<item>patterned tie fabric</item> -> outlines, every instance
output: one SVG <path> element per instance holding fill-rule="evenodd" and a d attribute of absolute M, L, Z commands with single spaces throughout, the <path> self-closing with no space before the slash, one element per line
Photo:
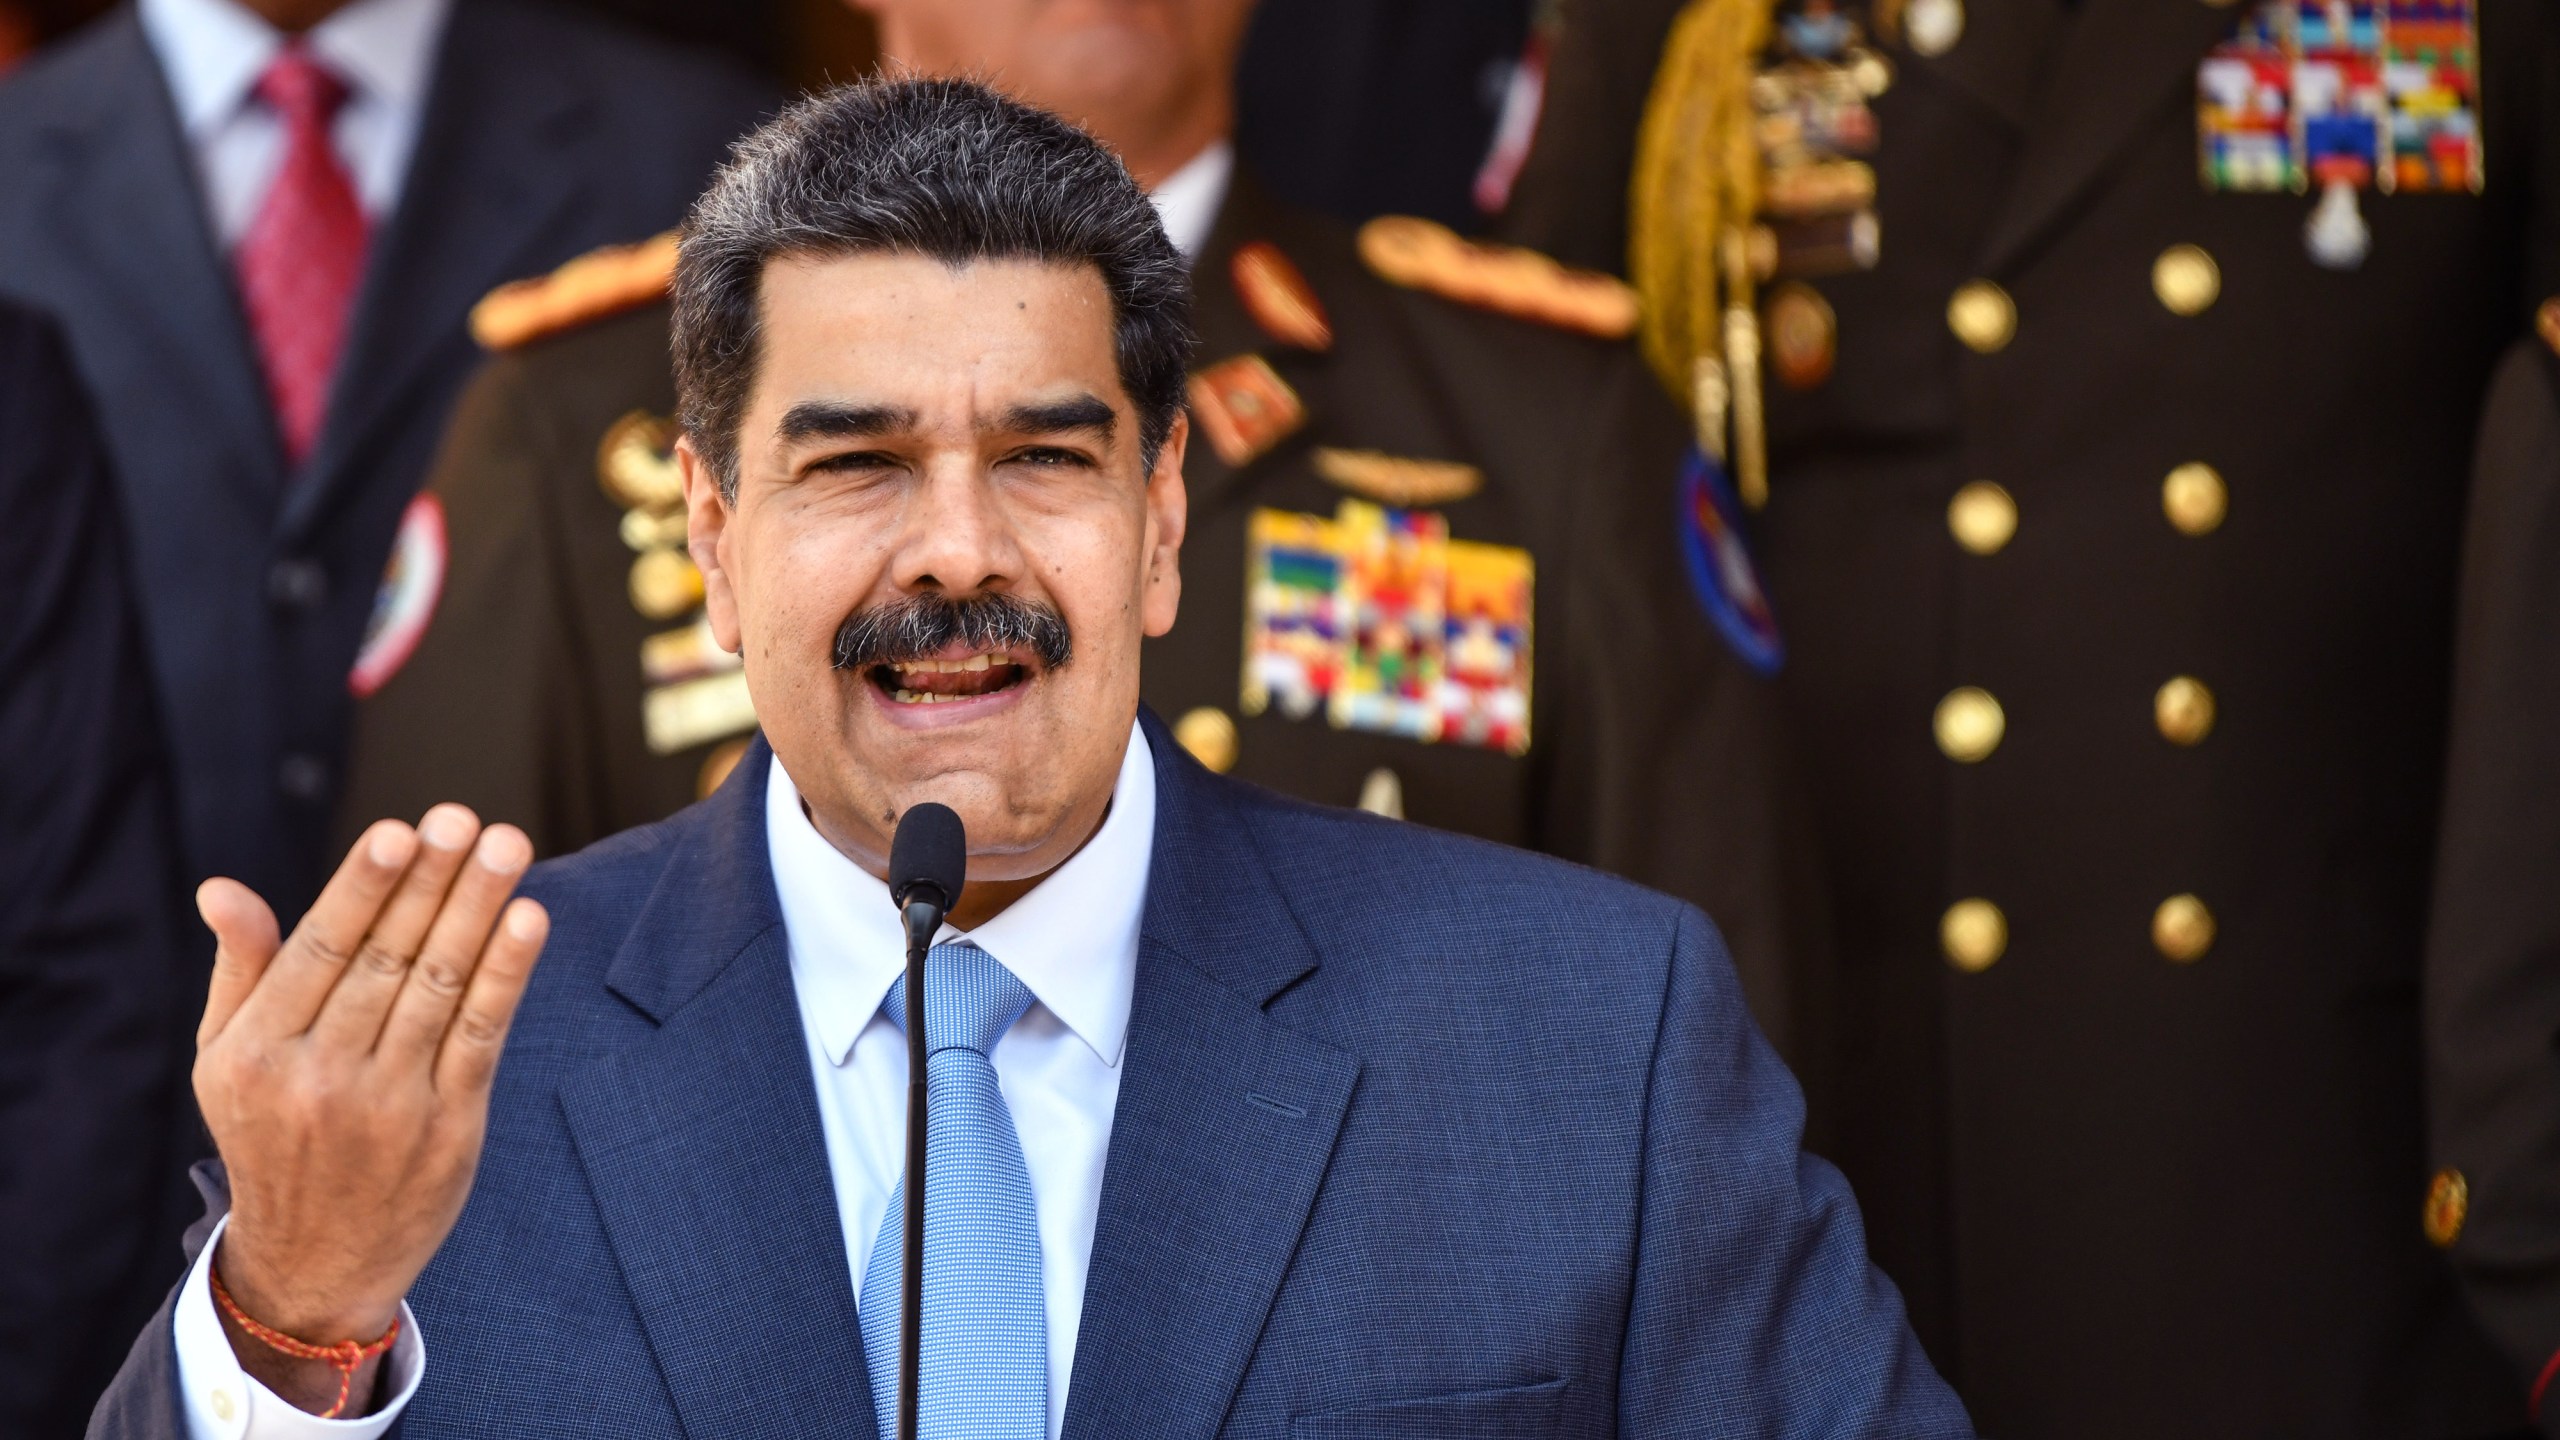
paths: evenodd
<path fill-rule="evenodd" d="M 988 1053 L 1031 1004 L 1030 990 L 998 961 L 971 943 L 935 945 L 927 954 L 925 1035 L 930 1049 L 919 1440 L 1045 1440 L 1047 1433 L 1047 1359 L 1039 1235 L 1026 1161 Z M 896 1440 L 906 1185 L 900 1182 L 868 1260 L 859 1302 L 860 1325 L 882 1440 Z M 907 1025 L 906 980 L 902 974 L 884 1002 L 884 1011 L 903 1031 Z"/>
<path fill-rule="evenodd" d="M 331 142 L 332 122 L 351 92 L 297 40 L 284 46 L 260 77 L 253 93 L 282 120 L 287 135 L 283 161 L 233 259 L 240 289 L 288 460 L 296 467 L 308 456 L 320 433 L 367 247 L 367 225 L 352 180 Z"/>

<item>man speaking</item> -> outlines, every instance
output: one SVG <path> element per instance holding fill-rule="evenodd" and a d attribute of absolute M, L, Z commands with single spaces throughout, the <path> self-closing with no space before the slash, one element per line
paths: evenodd
<path fill-rule="evenodd" d="M 911 80 L 846 88 L 801 104 L 741 146 L 685 227 L 674 323 L 690 538 L 718 642 L 742 656 L 766 738 L 705 804 L 519 878 L 527 842 L 454 806 L 370 829 L 289 940 L 246 889 L 216 880 L 199 897 L 221 944 L 195 1078 L 228 1178 L 207 1187 L 225 1218 L 99 1408 L 101 1436 L 476 1435 L 868 1436 L 895 1433 L 909 1022 L 922 1022 L 935 1107 L 925 1182 L 920 1432 L 924 1437 L 1969 1436 L 1970 1426 L 1911 1338 L 1837 1173 L 1799 1151 L 1797 1091 L 1750 1023 L 1718 937 L 1696 910 L 1593 872 L 1416 827 L 1302 805 L 1203 771 L 1138 704 L 1140 641 L 1174 625 L 1184 524 L 1186 278 L 1150 204 L 1106 150 L 1061 121 L 964 82 Z M 930 800 L 965 823 L 968 882 L 925 962 L 923 1016 L 908 1010 L 900 913 L 883 881 L 900 817 Z"/>

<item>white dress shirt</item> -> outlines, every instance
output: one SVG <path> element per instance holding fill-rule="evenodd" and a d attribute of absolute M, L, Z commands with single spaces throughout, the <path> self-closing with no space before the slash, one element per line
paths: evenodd
<path fill-rule="evenodd" d="M 1235 159 L 1232 144 L 1223 138 L 1211 144 L 1156 186 L 1149 194 L 1168 238 L 1188 261 L 1196 261 L 1207 242 L 1232 180 Z"/>
<path fill-rule="evenodd" d="M 167 81 L 195 166 L 213 234 L 226 254 L 246 235 L 282 162 L 287 137 L 282 119 L 254 96 L 252 89 L 287 38 L 236 0 L 139 0 L 139 20 Z M 348 170 L 366 218 L 378 222 L 394 208 L 413 153 L 451 0 L 355 0 L 307 32 L 307 44 L 350 88 L 331 130 L 334 147 Z"/>
<path fill-rule="evenodd" d="M 1040 1235 L 1048 1359 L 1049 1437 L 1062 1431 L 1132 1001 L 1155 822 L 1154 760 L 1144 734 L 1133 725 L 1105 822 L 1074 856 L 987 924 L 964 934 L 946 925 L 937 940 L 969 938 L 1022 979 L 1036 1001 L 999 1041 L 991 1057 L 1025 1154 Z M 885 885 L 839 853 L 816 831 L 778 758 L 767 779 L 767 839 L 854 1294 L 859 1297 L 868 1258 L 904 1166 L 908 1071 L 905 1037 L 880 1009 L 904 964 L 904 931 Z M 401 1335 L 387 1361 L 388 1404 L 360 1420 L 321 1421 L 278 1397 L 243 1372 L 215 1313 L 207 1271 L 221 1234 L 219 1227 L 179 1291 L 172 1322 L 181 1384 L 192 1440 L 376 1440 L 404 1410 L 425 1371 L 424 1339 L 404 1305 Z"/>

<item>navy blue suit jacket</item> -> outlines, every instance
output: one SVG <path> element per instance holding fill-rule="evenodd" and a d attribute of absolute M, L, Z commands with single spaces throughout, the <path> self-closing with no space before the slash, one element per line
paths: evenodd
<path fill-rule="evenodd" d="M 1131 1437 L 1970 1436 L 1969 1421 L 1910 1336 L 1896 1291 L 1866 1260 L 1857 1209 L 1837 1172 L 1800 1152 L 1797 1088 L 1750 1021 L 1719 938 L 1700 912 L 1662 896 L 1549 858 L 1280 797 L 1202 770 L 1150 714 L 1159 808 L 1131 1022 L 1064 1428 L 1076 1440 Z M 401 1423 L 406 1436 L 873 1436 L 873 1404 L 763 824 L 768 754 L 760 743 L 714 798 L 535 871 L 524 888 L 551 908 L 554 934 L 514 1028 L 497 1084 L 487 1150 L 464 1217 L 411 1296 L 429 1351 L 429 1373 Z M 91 1433 L 116 1438 L 179 1434 L 166 1313 L 139 1342 Z"/>
<path fill-rule="evenodd" d="M 456 0 L 398 207 L 376 228 L 323 432 L 299 472 L 288 470 L 228 264 L 210 232 L 193 162 L 155 55 L 129 6 L 28 62 L 0 88 L 0 292 L 57 316 L 100 415 L 133 542 L 144 632 L 174 754 L 191 874 L 229 873 L 260 891 L 290 923 L 328 872 L 327 835 L 351 710 L 347 681 L 401 513 L 419 486 L 455 395 L 482 357 L 465 330 L 467 309 L 495 284 L 544 271 L 596 245 L 641 239 L 676 222 L 736 136 L 770 107 L 770 91 L 741 73 L 582 16 L 516 0 Z"/>

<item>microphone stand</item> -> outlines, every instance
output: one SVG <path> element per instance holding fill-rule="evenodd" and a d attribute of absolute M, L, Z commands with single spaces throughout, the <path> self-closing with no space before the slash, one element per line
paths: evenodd
<path fill-rule="evenodd" d="M 907 1006 L 910 1071 L 907 1142 L 899 1386 L 897 1418 L 898 1440 L 918 1440 L 925 1189 L 927 1145 L 928 1057 L 924 991 L 927 953 L 943 918 L 943 907 L 919 896 L 902 906 L 907 938 Z"/>

